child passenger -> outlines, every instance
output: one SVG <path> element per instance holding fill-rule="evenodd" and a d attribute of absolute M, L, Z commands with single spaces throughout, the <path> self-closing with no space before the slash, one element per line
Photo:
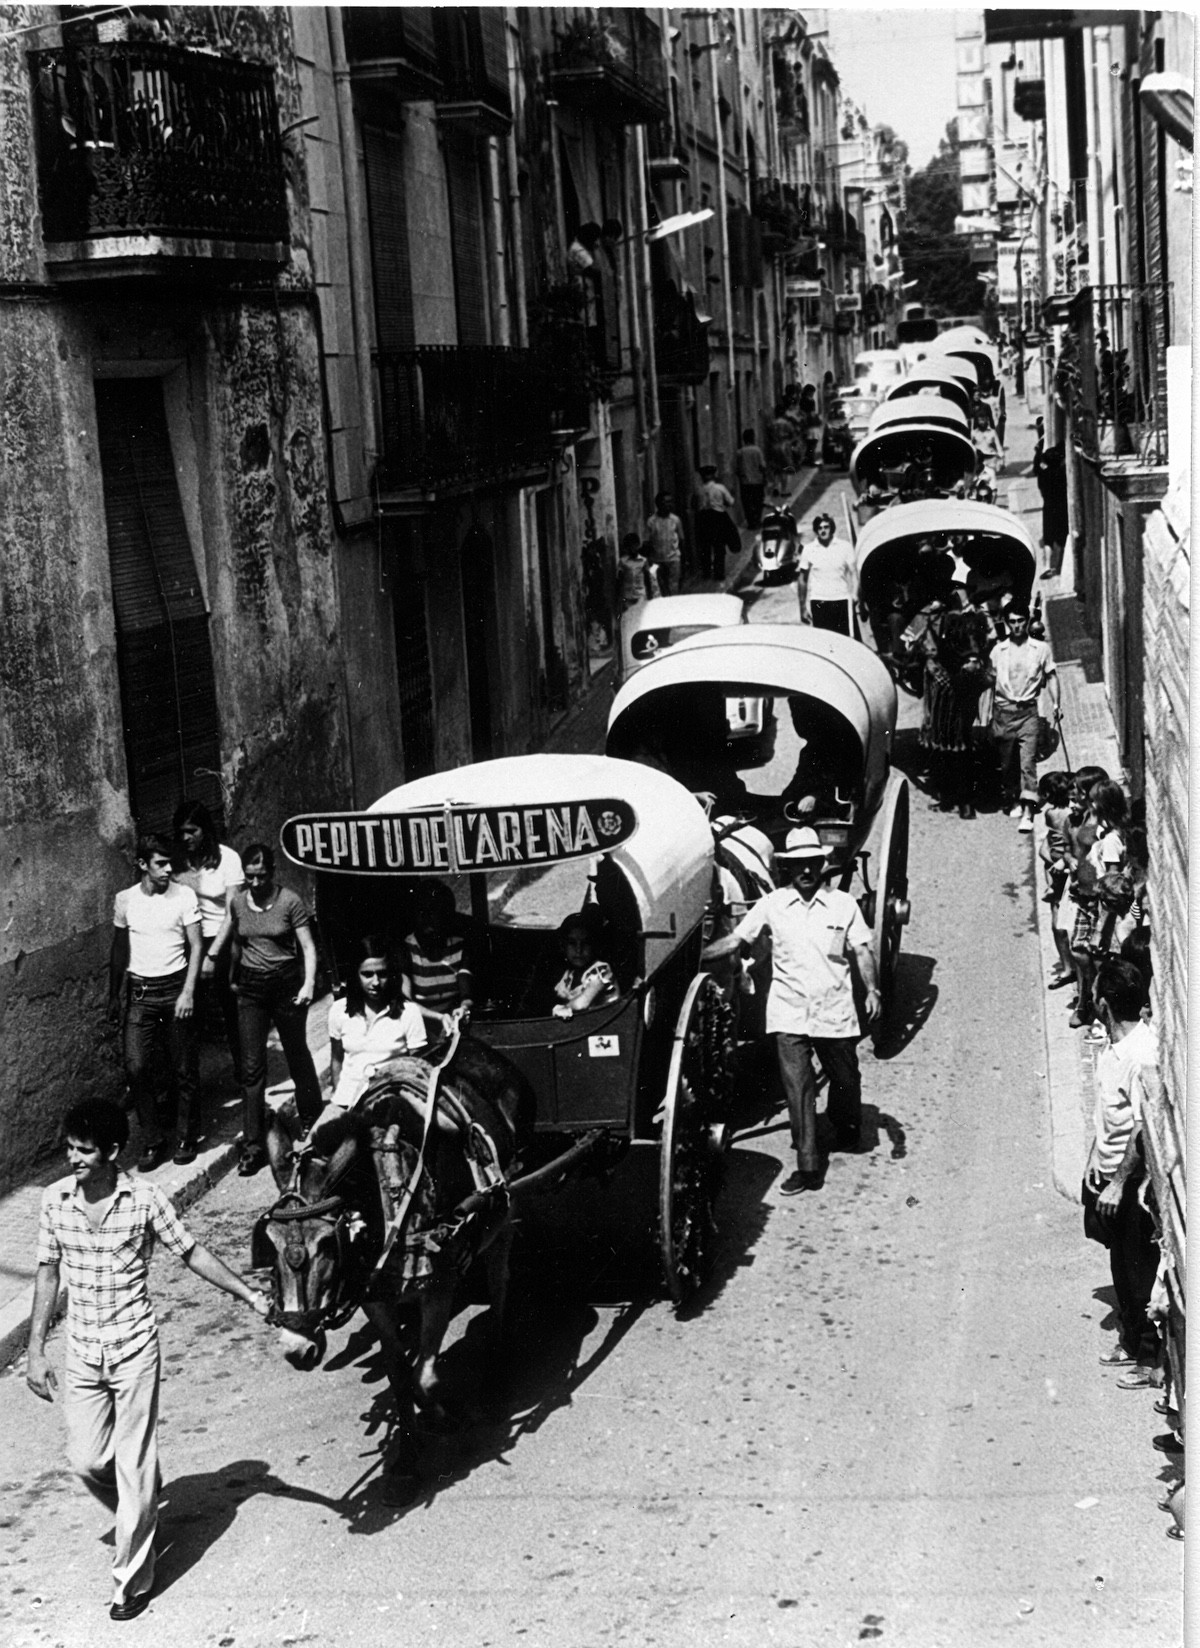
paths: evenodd
<path fill-rule="evenodd" d="M 594 907 L 587 907 L 564 920 L 559 929 L 559 937 L 568 968 L 554 987 L 556 1002 L 552 1010 L 554 1017 L 567 1019 L 592 1007 L 608 1005 L 619 998 L 619 990 L 610 965 L 599 957 L 599 941 L 602 921 Z"/>
<path fill-rule="evenodd" d="M 421 882 L 415 897 L 412 931 L 405 937 L 405 956 L 402 974 L 403 994 L 416 1005 L 428 1023 L 440 1033 L 450 1029 L 451 1016 L 457 1012 L 464 1020 L 469 1017 L 474 989 L 465 929 L 457 914 L 454 895 L 444 882 L 436 880 Z"/>

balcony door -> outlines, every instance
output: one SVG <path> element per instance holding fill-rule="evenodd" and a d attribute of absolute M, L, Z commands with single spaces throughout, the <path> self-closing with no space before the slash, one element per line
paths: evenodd
<path fill-rule="evenodd" d="M 95 386 L 102 479 L 117 635 L 117 657 L 131 809 L 140 829 L 169 829 L 175 807 L 184 797 L 202 800 L 219 821 L 225 812 L 220 778 L 220 734 L 207 609 L 183 515 L 159 378 L 100 380 Z"/>
<path fill-rule="evenodd" d="M 466 639 L 465 656 L 472 753 L 475 760 L 488 760 L 494 753 L 492 698 L 492 679 L 496 661 L 495 568 L 492 540 L 485 531 L 476 527 L 467 532 L 461 551 L 462 599 Z"/>

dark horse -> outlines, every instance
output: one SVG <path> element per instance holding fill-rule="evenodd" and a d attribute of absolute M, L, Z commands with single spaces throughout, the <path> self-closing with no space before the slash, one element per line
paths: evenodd
<path fill-rule="evenodd" d="M 452 1315 L 458 1282 L 476 1256 L 485 1260 L 494 1337 L 502 1331 L 512 1227 L 506 1182 L 529 1124 L 530 1100 L 511 1064 L 464 1035 L 442 1065 L 415 1057 L 397 1057 L 379 1070 L 352 1112 L 328 1106 L 305 1139 L 295 1139 L 277 1114 L 268 1135 L 269 1154 L 280 1197 L 254 1228 L 253 1264 L 272 1273 L 274 1302 L 271 1320 L 283 1330 L 285 1354 L 296 1367 L 316 1367 L 324 1355 L 326 1333 L 361 1307 L 379 1334 L 397 1407 L 397 1447 L 388 1467 L 392 1495 L 407 1498 L 416 1489 L 415 1405 L 435 1421 L 447 1418 L 438 1396 L 437 1357 Z M 405 1354 L 401 1311 L 415 1305 L 418 1325 L 416 1357 Z"/>

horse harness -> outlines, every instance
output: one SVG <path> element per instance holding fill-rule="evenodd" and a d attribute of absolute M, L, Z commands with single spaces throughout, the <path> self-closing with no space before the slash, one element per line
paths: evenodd
<path fill-rule="evenodd" d="M 268 1234 L 271 1224 L 290 1226 L 305 1220 L 324 1220 L 331 1224 L 337 1246 L 339 1286 L 334 1303 L 321 1314 L 318 1329 L 341 1327 L 361 1304 L 385 1266 L 397 1242 L 404 1240 L 414 1196 L 425 1173 L 425 1159 L 439 1103 L 452 1118 L 464 1136 L 466 1160 L 475 1185 L 475 1198 L 495 1210 L 502 1195 L 505 1210 L 508 1199 L 504 1176 L 493 1141 L 451 1092 L 439 1093 L 440 1078 L 455 1057 L 461 1036 L 461 1025 L 456 1019 L 445 1057 L 430 1069 L 423 1109 L 421 1140 L 416 1160 L 396 1200 L 376 1263 L 367 1271 L 354 1247 L 363 1229 L 361 1217 L 341 1195 L 328 1193 L 341 1181 L 341 1173 L 324 1187 L 325 1195 L 310 1202 L 300 1189 L 300 1176 L 313 1147 L 308 1137 L 295 1150 L 289 1187 L 255 1223 L 251 1243 L 252 1269 L 271 1273 L 273 1295 L 267 1324 L 300 1331 L 309 1314 L 281 1310 L 276 1277 L 276 1249 Z M 477 1207 L 467 1211 L 458 1209 L 437 1225 L 407 1242 L 436 1253 L 450 1247 L 481 1210 Z M 282 1254 L 292 1270 L 304 1269 L 308 1252 L 289 1229 Z M 380 1153 L 399 1154 L 399 1146 L 384 1144 L 372 1147 Z M 422 1272 L 428 1276 L 433 1268 L 426 1259 Z"/>

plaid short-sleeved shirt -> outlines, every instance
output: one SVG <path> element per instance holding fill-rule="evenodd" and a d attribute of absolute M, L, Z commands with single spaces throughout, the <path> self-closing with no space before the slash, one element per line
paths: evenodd
<path fill-rule="evenodd" d="M 148 1265 L 155 1237 L 184 1261 L 196 1244 L 162 1191 L 149 1181 L 118 1172 L 116 1192 L 98 1231 L 91 1231 L 83 1201 L 73 1176 L 55 1182 L 42 1195 L 37 1264 L 60 1264 L 69 1292 L 67 1330 L 71 1349 L 86 1362 L 120 1364 L 156 1338 L 157 1324 L 147 1288 Z"/>

